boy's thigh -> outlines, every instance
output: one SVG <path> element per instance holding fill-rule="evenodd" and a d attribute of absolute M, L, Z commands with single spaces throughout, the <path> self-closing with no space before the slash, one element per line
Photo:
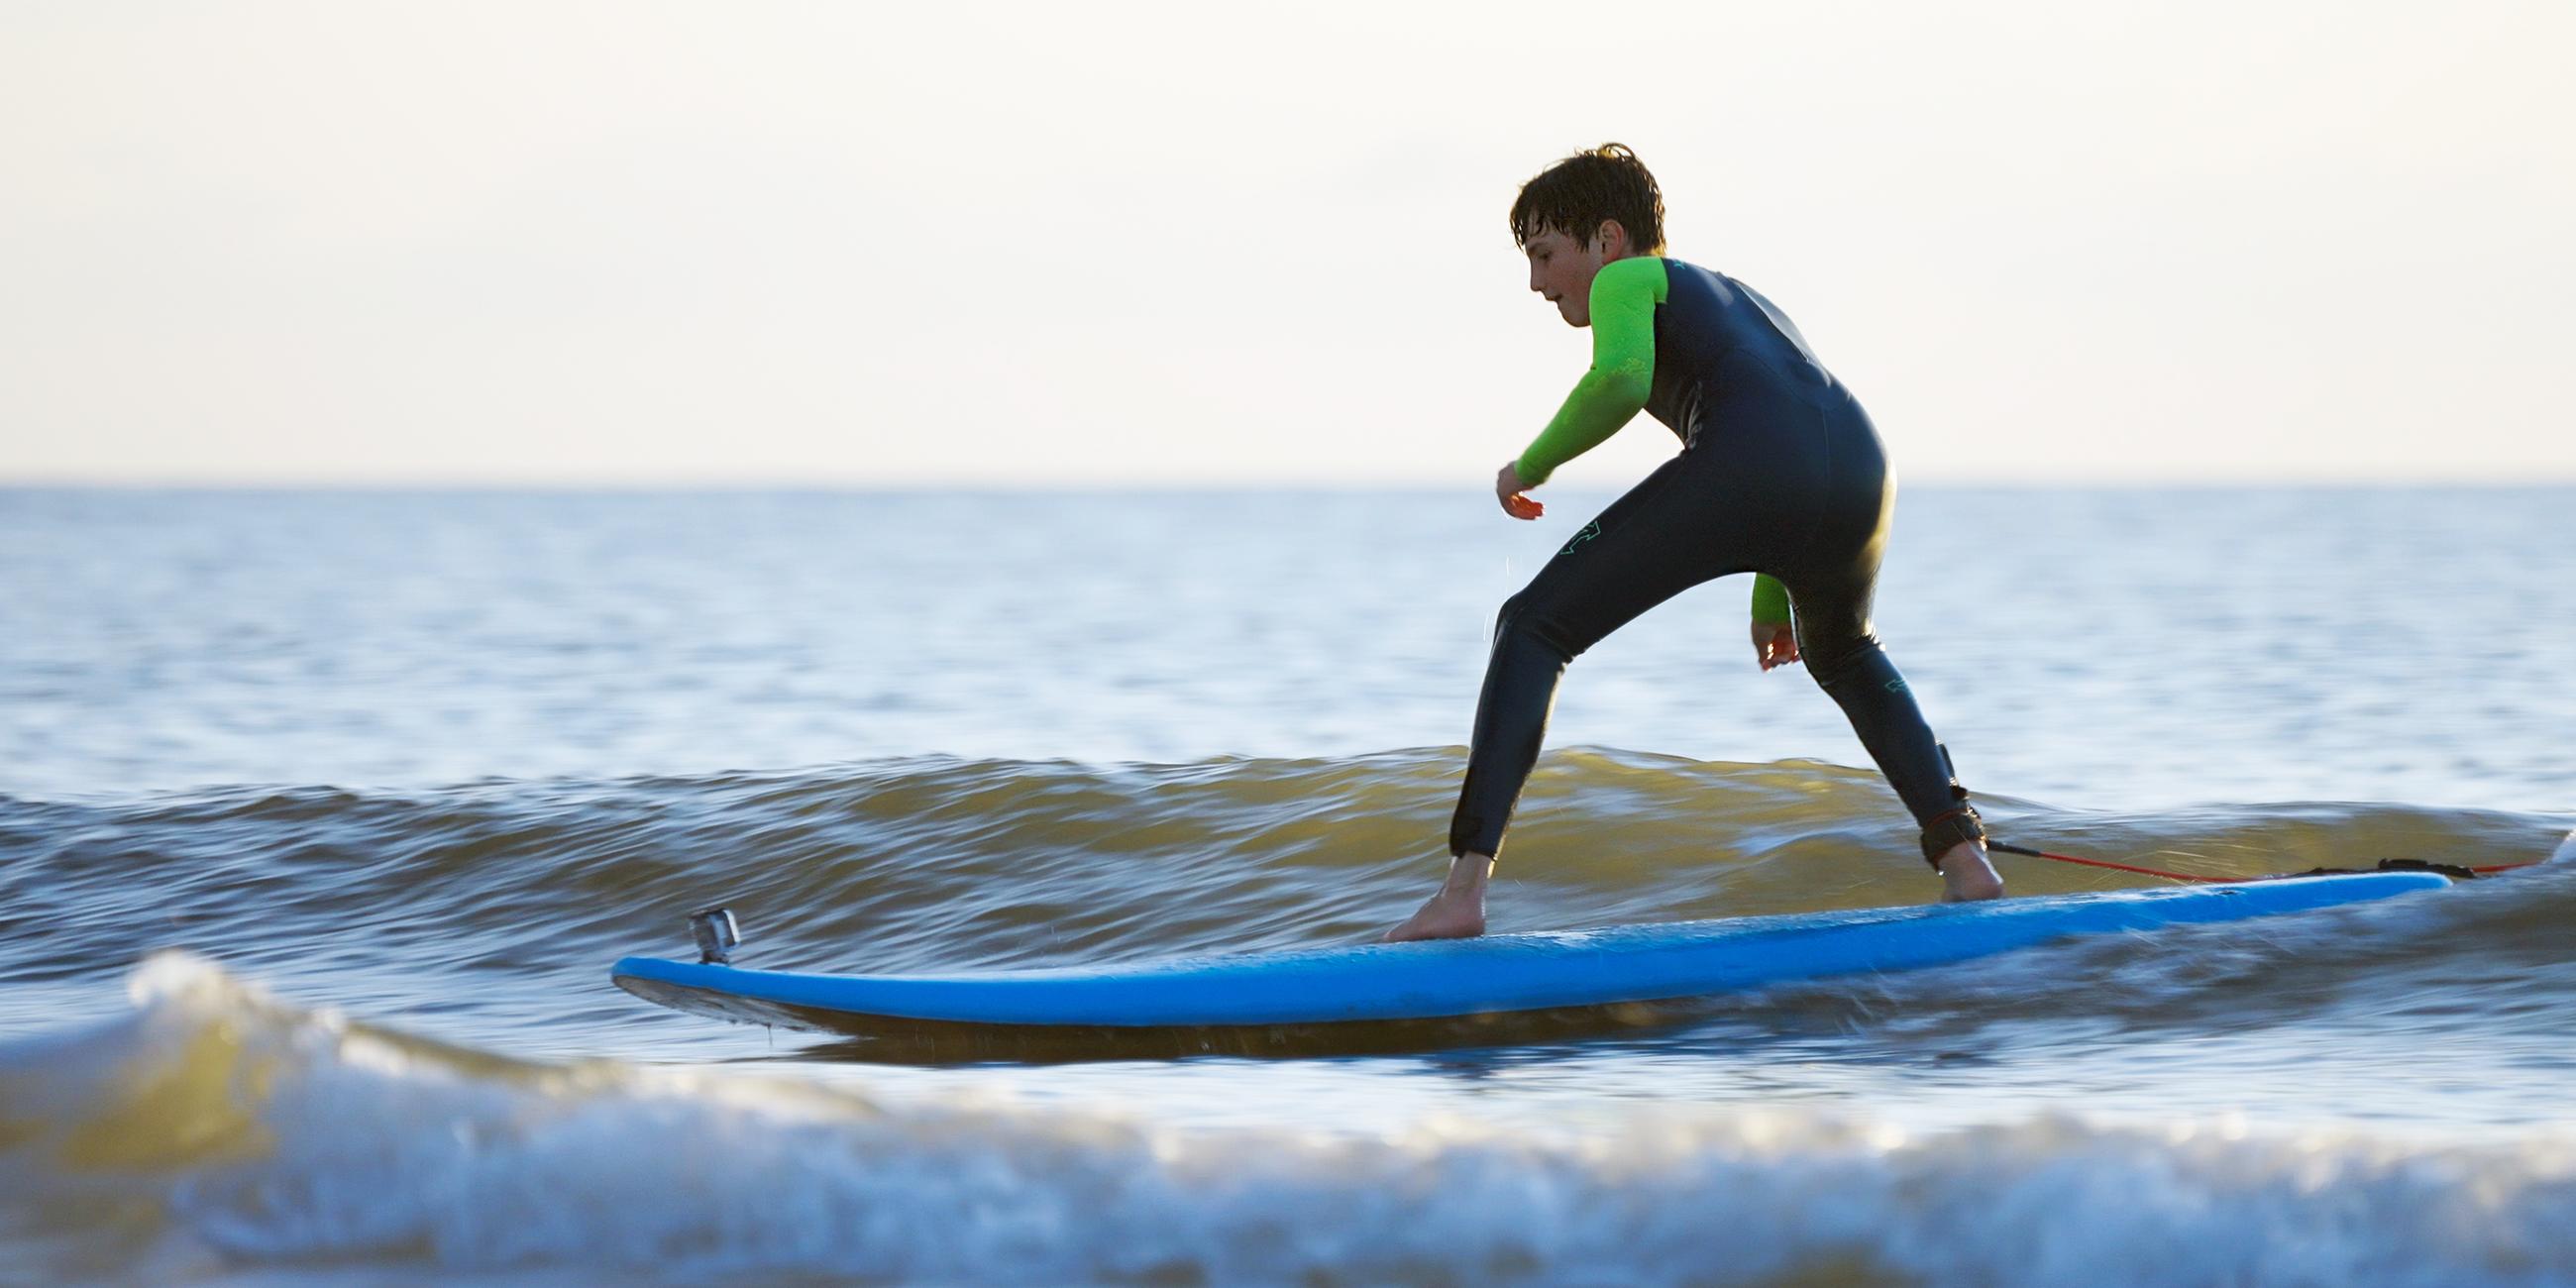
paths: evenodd
<path fill-rule="evenodd" d="M 1598 516 L 1576 531 L 1507 608 L 1571 653 L 1579 653 L 1636 616 L 1694 585 L 1754 568 L 1759 534 L 1749 507 L 1734 503 L 1686 453 L 1665 463 Z"/>

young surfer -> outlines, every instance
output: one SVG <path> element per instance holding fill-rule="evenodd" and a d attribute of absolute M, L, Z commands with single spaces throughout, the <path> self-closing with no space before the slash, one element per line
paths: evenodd
<path fill-rule="evenodd" d="M 1511 230 L 1530 262 L 1530 288 L 1556 305 L 1567 324 L 1593 329 L 1593 362 L 1547 427 L 1495 480 L 1504 513 L 1528 521 L 1544 511 L 1526 492 L 1645 410 L 1681 438 L 1683 449 L 1580 530 L 1500 612 L 1473 729 L 1469 762 L 1450 833 L 1451 867 L 1443 887 L 1387 939 L 1466 937 L 1484 933 L 1484 892 L 1511 813 L 1537 757 L 1557 683 L 1567 663 L 1635 616 L 1691 586 L 1736 572 L 1755 572 L 1751 637 L 1761 669 L 1804 660 L 1920 825 L 1923 855 L 1944 880 L 1944 900 L 1993 899 L 2003 888 L 1985 854 L 1983 826 L 1922 714 L 1871 628 L 1870 609 L 1893 506 L 1893 483 L 1880 439 L 1858 401 L 1821 365 L 1789 318 L 1748 286 L 1708 269 L 1663 256 L 1663 206 L 1657 181 L 1627 147 L 1611 144 L 1565 158 L 1524 184 L 1510 212 Z"/>

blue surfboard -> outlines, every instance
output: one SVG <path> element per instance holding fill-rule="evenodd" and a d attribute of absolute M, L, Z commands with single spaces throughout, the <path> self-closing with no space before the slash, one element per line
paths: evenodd
<path fill-rule="evenodd" d="M 1696 998 L 1809 979 L 1931 967 L 2078 936 L 2235 920 L 2352 904 L 2448 886 L 2448 879 L 2430 873 L 2389 872 L 1951 904 L 1818 912 L 1397 944 L 1371 944 L 1085 967 L 935 975 L 806 974 L 633 956 L 615 964 L 613 982 L 650 1001 L 723 1018 L 860 1032 L 873 1023 L 1142 1030 L 1428 1020 Z"/>

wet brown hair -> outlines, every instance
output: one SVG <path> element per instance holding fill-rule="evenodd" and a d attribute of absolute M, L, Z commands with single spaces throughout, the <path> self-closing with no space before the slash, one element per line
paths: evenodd
<path fill-rule="evenodd" d="M 1627 146 L 1613 142 L 1572 154 L 1541 171 L 1522 186 L 1510 212 L 1511 227 L 1516 243 L 1525 248 L 1530 240 L 1552 229 L 1589 245 L 1604 220 L 1616 220 L 1628 232 L 1633 246 L 1641 253 L 1662 252 L 1664 208 L 1659 187 L 1651 173 Z"/>

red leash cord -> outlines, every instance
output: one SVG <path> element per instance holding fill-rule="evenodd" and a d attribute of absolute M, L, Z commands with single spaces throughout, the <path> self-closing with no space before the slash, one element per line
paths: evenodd
<path fill-rule="evenodd" d="M 2049 852 L 1990 840 L 1985 844 L 1990 851 L 2123 871 L 2179 881 L 2203 883 L 2236 883 L 2268 879 L 2263 877 L 2230 877 L 2189 874 Z M 2533 861 L 2498 865 L 2472 866 L 2424 864 L 2419 866 L 2429 870 L 2442 870 L 2446 868 L 2482 875 L 2539 865 Z M 2383 860 L 2383 865 L 2392 862 L 2408 862 Z"/>
<path fill-rule="evenodd" d="M 2118 870 L 2180 881 L 2210 883 L 2232 883 L 2245 881 L 2250 878 L 2194 875 L 2054 853 L 2007 844 L 1989 839 L 1986 846 L 1990 851 Z"/>

